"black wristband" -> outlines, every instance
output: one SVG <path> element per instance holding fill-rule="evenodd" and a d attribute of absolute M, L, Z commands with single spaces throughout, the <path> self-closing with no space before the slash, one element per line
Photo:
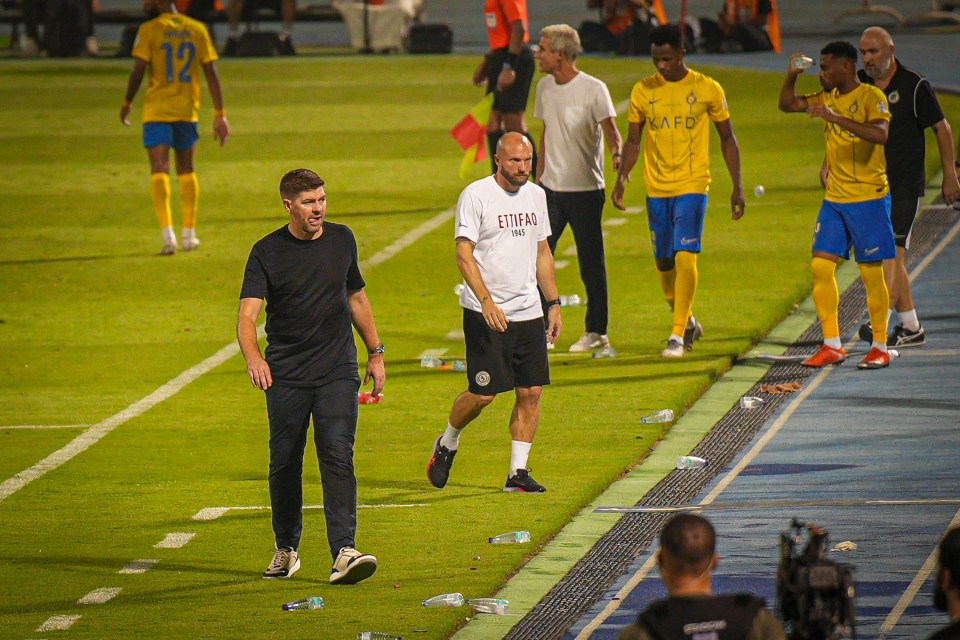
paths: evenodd
<path fill-rule="evenodd" d="M 505 65 L 509 65 L 510 68 L 516 68 L 518 62 L 519 54 L 508 53 L 505 60 Z"/>
<path fill-rule="evenodd" d="M 559 298 L 557 299 L 547 301 L 546 305 L 547 307 L 548 308 L 555 305 L 560 307 L 561 303 L 561 301 Z"/>

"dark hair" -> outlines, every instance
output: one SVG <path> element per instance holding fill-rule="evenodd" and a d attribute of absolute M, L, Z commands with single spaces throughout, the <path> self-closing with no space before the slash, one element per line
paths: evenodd
<path fill-rule="evenodd" d="M 684 41 L 683 34 L 680 27 L 676 24 L 672 23 L 668 23 L 654 28 L 649 32 L 649 39 L 652 45 L 661 46 L 668 45 L 678 51 L 684 50 Z"/>
<path fill-rule="evenodd" d="M 950 572 L 952 580 L 955 585 L 960 584 L 960 527 L 956 527 L 948 532 L 941 541 L 939 547 L 939 558 L 940 566 L 944 568 Z"/>
<path fill-rule="evenodd" d="M 712 524 L 704 517 L 688 513 L 682 513 L 672 518 L 663 529 L 660 535 L 660 548 L 669 555 L 670 560 L 676 564 L 676 568 L 685 573 L 699 574 L 706 571 L 715 554 L 716 535 Z"/>
<path fill-rule="evenodd" d="M 838 58 L 846 58 L 855 64 L 858 59 L 858 51 L 853 45 L 845 41 L 835 41 L 829 43 L 820 51 L 821 55 L 831 55 Z"/>
<path fill-rule="evenodd" d="M 314 172 L 308 169 L 301 168 L 290 171 L 284 175 L 280 182 L 279 188 L 281 197 L 287 200 L 294 200 L 301 192 L 314 190 L 324 186 L 324 181 Z"/>

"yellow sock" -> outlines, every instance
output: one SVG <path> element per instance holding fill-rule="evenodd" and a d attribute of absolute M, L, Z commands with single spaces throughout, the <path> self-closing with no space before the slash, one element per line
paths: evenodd
<path fill-rule="evenodd" d="M 818 317 L 821 323 L 824 340 L 839 338 L 838 312 L 839 298 L 839 292 L 835 277 L 836 265 L 833 261 L 819 257 L 814 257 L 811 266 L 813 278 L 813 298 Z"/>
<path fill-rule="evenodd" d="M 196 218 L 199 199 L 199 184 L 197 176 L 195 172 L 178 175 L 181 203 L 182 207 L 182 221 L 183 229 L 194 229 L 196 225 Z"/>
<path fill-rule="evenodd" d="M 150 181 L 150 186 L 151 196 L 156 217 L 161 229 L 172 227 L 172 216 L 170 204 L 171 190 L 169 175 L 165 173 L 152 173 Z"/>
<path fill-rule="evenodd" d="M 682 336 L 691 314 L 698 281 L 697 254 L 689 251 L 679 251 L 675 257 L 676 270 L 675 289 L 675 298 L 672 334 Z"/>
<path fill-rule="evenodd" d="M 889 301 L 889 293 L 885 281 L 881 262 L 858 263 L 861 278 L 864 283 L 871 327 L 873 331 L 874 341 L 884 344 L 887 333 L 887 324 Z"/>
<path fill-rule="evenodd" d="M 665 299 L 672 310 L 674 309 L 675 293 L 675 284 L 677 273 L 675 266 L 674 268 L 668 271 L 657 271 L 659 278 L 661 287 L 664 293 Z"/>

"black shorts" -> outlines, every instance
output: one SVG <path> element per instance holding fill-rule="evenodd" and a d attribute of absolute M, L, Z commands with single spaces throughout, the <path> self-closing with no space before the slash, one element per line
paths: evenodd
<path fill-rule="evenodd" d="M 535 70 L 535 61 L 533 53 L 529 46 L 524 45 L 519 55 L 517 64 L 515 68 L 516 74 L 516 81 L 503 92 L 496 91 L 497 80 L 508 55 L 508 48 L 497 49 L 492 51 L 487 60 L 487 93 L 494 92 L 494 100 L 493 109 L 502 113 L 520 113 L 526 110 L 530 89 Z"/>
<path fill-rule="evenodd" d="M 919 208 L 920 198 L 912 194 L 913 190 L 904 190 L 908 195 L 891 193 L 891 220 L 894 232 L 896 246 L 907 248 L 911 231 Z"/>
<path fill-rule="evenodd" d="M 501 333 L 490 329 L 481 313 L 463 309 L 463 328 L 465 337 L 469 391 L 478 395 L 494 395 L 520 387 L 544 386 L 550 383 L 544 318 L 509 322 L 506 332 Z"/>

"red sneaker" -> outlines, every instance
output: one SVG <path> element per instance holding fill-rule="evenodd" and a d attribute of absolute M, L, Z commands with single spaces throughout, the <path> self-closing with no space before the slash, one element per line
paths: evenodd
<path fill-rule="evenodd" d="M 835 349 L 826 345 L 821 345 L 820 349 L 812 356 L 801 363 L 804 366 L 815 368 L 821 368 L 828 365 L 844 363 L 846 353 L 843 348 Z"/>
<path fill-rule="evenodd" d="M 888 367 L 890 362 L 890 357 L 888 352 L 881 351 L 874 346 L 863 359 L 857 365 L 859 369 L 876 369 Z"/>

